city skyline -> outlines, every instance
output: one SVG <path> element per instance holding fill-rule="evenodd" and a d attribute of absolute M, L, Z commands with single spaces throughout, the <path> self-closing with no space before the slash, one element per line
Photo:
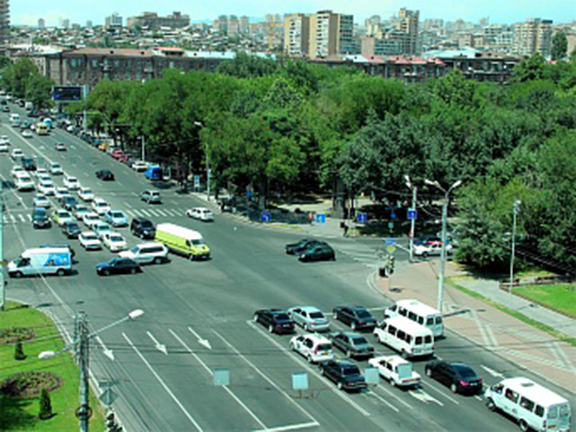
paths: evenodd
<path fill-rule="evenodd" d="M 329 2 L 295 0 L 278 2 L 273 6 L 265 2 L 258 3 L 241 1 L 232 2 L 227 0 L 221 1 L 216 5 L 192 5 L 181 0 L 167 0 L 160 6 L 153 0 L 129 1 L 121 4 L 108 0 L 89 2 L 91 7 L 87 8 L 85 3 L 71 3 L 65 0 L 54 0 L 50 2 L 34 0 L 25 3 L 11 3 L 11 22 L 15 25 L 37 25 L 38 19 L 43 18 L 47 26 L 57 26 L 62 19 L 69 19 L 71 23 L 85 24 L 88 19 L 96 25 L 103 25 L 105 17 L 117 12 L 125 21 L 127 17 L 138 15 L 145 11 L 156 12 L 160 15 L 170 15 L 174 10 L 189 15 L 192 21 L 211 21 L 221 15 L 246 15 L 252 17 L 264 18 L 265 14 L 310 13 L 328 9 L 341 13 L 354 14 L 355 22 L 360 23 L 372 15 L 380 15 L 385 19 L 397 13 L 400 8 L 420 10 L 420 20 L 433 19 L 442 19 L 446 21 L 461 19 L 468 22 L 476 22 L 486 17 L 493 23 L 508 23 L 523 22 L 526 18 L 535 17 L 553 20 L 555 24 L 571 22 L 576 19 L 576 8 L 572 0 L 555 0 L 545 3 L 534 0 L 523 1 L 520 11 L 516 3 L 504 3 L 494 0 L 487 0 L 478 4 L 465 4 L 456 0 L 438 0 L 433 5 L 423 0 L 383 1 L 379 7 L 369 0 L 358 0 L 352 4 L 341 0 L 333 0 Z"/>

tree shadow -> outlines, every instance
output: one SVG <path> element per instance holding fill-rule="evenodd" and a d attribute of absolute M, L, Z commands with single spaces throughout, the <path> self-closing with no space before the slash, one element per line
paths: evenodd
<path fill-rule="evenodd" d="M 0 430 L 18 430 L 27 429 L 33 426 L 38 420 L 36 417 L 28 413 L 25 409 L 35 400 L 29 399 L 19 399 L 0 394 Z"/>

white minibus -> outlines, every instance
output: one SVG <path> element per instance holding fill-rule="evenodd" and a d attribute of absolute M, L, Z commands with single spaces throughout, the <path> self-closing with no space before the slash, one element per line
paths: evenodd
<path fill-rule="evenodd" d="M 539 432 L 549 431 L 566 432 L 570 431 L 570 406 L 567 400 L 553 392 L 527 378 L 518 377 L 502 380 L 501 382 L 490 387 L 485 391 L 486 405 L 492 412 L 498 409 L 517 420 L 521 429 L 525 431 L 532 429 Z"/>
<path fill-rule="evenodd" d="M 18 172 L 16 176 L 15 184 L 17 188 L 17 190 L 21 191 L 34 190 L 35 186 L 34 183 L 28 173 L 24 172 Z"/>
<path fill-rule="evenodd" d="M 384 311 L 384 316 L 387 318 L 392 318 L 402 316 L 407 318 L 430 329 L 435 337 L 441 337 L 444 332 L 444 328 L 442 314 L 437 310 L 417 300 L 408 299 L 397 301 L 394 305 Z"/>
<path fill-rule="evenodd" d="M 387 345 L 399 352 L 403 358 L 422 356 L 428 356 L 434 354 L 434 338 L 431 330 L 408 319 L 403 317 L 387 318 L 381 322 L 374 328 L 374 333 L 379 342 Z"/>

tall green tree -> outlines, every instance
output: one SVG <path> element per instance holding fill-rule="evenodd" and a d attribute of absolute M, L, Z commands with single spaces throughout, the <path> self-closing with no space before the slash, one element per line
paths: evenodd
<path fill-rule="evenodd" d="M 521 82 L 539 80 L 543 78 L 546 61 L 540 53 L 536 52 L 529 58 L 523 60 L 514 67 L 512 74 L 512 81 L 517 82 Z"/>
<path fill-rule="evenodd" d="M 33 103 L 35 108 L 40 109 L 46 109 L 52 106 L 53 104 L 50 98 L 51 94 L 51 90 L 54 84 L 54 83 L 51 79 L 37 73 L 30 76 L 26 84 L 25 99 Z"/>
<path fill-rule="evenodd" d="M 567 57 L 568 43 L 566 35 L 563 31 L 559 31 L 554 35 L 552 39 L 552 43 L 551 54 L 552 60 L 559 60 Z"/>

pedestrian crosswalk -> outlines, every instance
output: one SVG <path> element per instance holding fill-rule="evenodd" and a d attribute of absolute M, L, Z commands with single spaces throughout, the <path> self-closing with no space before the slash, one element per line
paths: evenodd
<path fill-rule="evenodd" d="M 134 217 L 134 216 L 145 217 L 182 217 L 186 216 L 185 210 L 181 209 L 160 208 L 156 208 L 136 209 L 133 208 L 124 210 L 127 215 Z"/>
<path fill-rule="evenodd" d="M 9 213 L 4 215 L 5 223 L 20 223 L 31 222 L 32 218 L 31 214 L 11 214 Z"/>

